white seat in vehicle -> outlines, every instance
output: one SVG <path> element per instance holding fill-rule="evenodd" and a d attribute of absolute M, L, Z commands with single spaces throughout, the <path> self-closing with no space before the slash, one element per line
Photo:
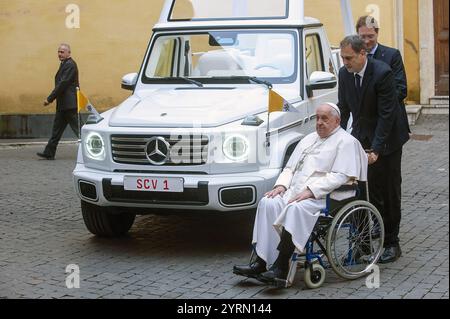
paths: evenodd
<path fill-rule="evenodd" d="M 272 72 L 278 71 L 278 76 L 285 77 L 290 76 L 294 71 L 293 46 L 292 40 L 289 38 L 269 38 L 271 39 L 264 38 L 259 41 L 257 48 L 257 52 L 256 56 L 258 60 L 255 66 L 255 70 L 265 70 L 269 71 L 270 68 Z"/>
<path fill-rule="evenodd" d="M 233 53 L 222 50 L 218 50 L 205 53 L 199 59 L 197 67 L 193 70 L 193 76 L 222 76 L 227 73 L 227 71 L 233 71 L 242 70 L 236 59 L 231 55 Z M 235 75 L 236 72 L 229 72 L 231 76 L 231 74 Z"/>

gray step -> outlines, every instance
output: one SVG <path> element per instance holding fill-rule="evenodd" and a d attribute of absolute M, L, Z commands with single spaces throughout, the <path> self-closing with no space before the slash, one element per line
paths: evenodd
<path fill-rule="evenodd" d="M 422 106 L 420 105 L 406 105 L 406 109 L 408 117 L 408 120 L 410 125 L 415 125 L 416 121 L 417 121 L 421 114 Z"/>
<path fill-rule="evenodd" d="M 430 99 L 430 105 L 447 105 L 448 108 L 449 102 L 449 96 L 436 96 L 431 98 Z"/>
<path fill-rule="evenodd" d="M 424 114 L 447 115 L 449 114 L 449 96 L 435 96 L 431 98 L 430 97 L 430 101 L 429 105 L 423 105 L 422 111 L 420 111 Z"/>

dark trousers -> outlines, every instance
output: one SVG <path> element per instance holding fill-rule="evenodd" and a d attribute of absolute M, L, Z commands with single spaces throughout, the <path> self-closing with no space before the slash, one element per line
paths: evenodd
<path fill-rule="evenodd" d="M 77 109 L 71 109 L 73 110 L 58 111 L 56 112 L 52 131 L 52 135 L 44 151 L 44 154 L 53 157 L 55 156 L 57 147 L 60 140 L 68 124 L 79 139 L 79 129 L 78 116 Z"/>
<path fill-rule="evenodd" d="M 384 247 L 390 247 L 398 245 L 399 241 L 399 233 L 401 217 L 401 185 L 402 181 L 401 172 L 401 165 L 402 149 L 386 156 L 380 155 L 377 162 L 369 166 L 368 175 L 370 202 L 378 209 L 382 216 L 385 229 Z"/>
<path fill-rule="evenodd" d="M 292 241 L 292 235 L 284 229 L 283 229 L 280 240 L 280 242 L 277 248 L 279 251 L 279 259 L 280 259 L 288 261 L 290 257 L 294 252 L 295 250 L 295 246 Z"/>

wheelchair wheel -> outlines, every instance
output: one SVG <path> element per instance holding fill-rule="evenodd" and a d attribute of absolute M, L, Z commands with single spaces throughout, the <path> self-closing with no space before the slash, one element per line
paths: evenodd
<path fill-rule="evenodd" d="M 304 280 L 306 286 L 310 289 L 314 289 L 318 288 L 322 286 L 324 282 L 326 277 L 326 274 L 325 269 L 319 264 L 315 263 L 311 265 L 311 267 L 307 266 L 305 269 Z"/>
<path fill-rule="evenodd" d="M 384 235 L 384 227 L 381 215 L 373 205 L 365 201 L 354 201 L 343 207 L 334 217 L 330 228 L 327 235 L 327 257 L 334 271 L 341 277 L 348 279 L 356 279 L 368 274 L 372 271 L 372 266 L 377 263 L 381 255 L 383 249 Z"/>

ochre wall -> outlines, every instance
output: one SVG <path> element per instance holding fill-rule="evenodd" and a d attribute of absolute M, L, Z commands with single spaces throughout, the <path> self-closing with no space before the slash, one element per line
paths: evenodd
<path fill-rule="evenodd" d="M 418 0 L 403 0 L 404 46 L 404 52 L 403 57 L 407 74 L 408 84 L 408 103 L 415 104 L 419 103 L 420 99 L 420 86 L 419 37 L 418 14 Z M 353 15 L 355 24 L 360 16 L 368 14 L 378 15 L 380 27 L 379 42 L 389 46 L 395 47 L 396 43 L 395 38 L 395 4 L 395 0 L 351 0 Z M 338 45 L 344 34 L 344 30 L 340 6 L 341 0 L 305 0 L 305 13 L 310 16 L 319 18 L 325 27 L 330 41 L 333 45 Z"/>
<path fill-rule="evenodd" d="M 57 51 L 60 42 L 66 42 L 72 45 L 72 55 L 80 70 L 80 85 L 96 107 L 104 110 L 119 103 L 130 93 L 120 88 L 120 79 L 125 73 L 138 72 L 152 32 L 152 28 L 158 17 L 164 0 L 140 0 L 124 1 L 84 0 L 72 1 L 50 0 L 45 1 L 27 0 L 0 0 L 0 68 L 1 72 L 0 83 L 0 113 L 37 113 L 54 112 L 54 105 L 44 109 L 42 103 L 51 91 L 53 87 L 54 76 L 59 66 Z M 80 29 L 66 29 L 66 6 L 72 3 L 80 5 Z"/>
<path fill-rule="evenodd" d="M 395 42 L 393 10 L 394 6 L 394 0 L 352 0 L 351 2 L 354 22 L 356 23 L 358 18 L 363 15 L 372 14 L 379 17 L 380 28 L 385 32 L 380 31 L 379 41 L 389 46 L 393 46 Z M 341 0 L 305 0 L 305 15 L 318 18 L 325 26 L 330 42 L 334 45 L 338 45 L 344 36 L 344 29 L 341 11 Z M 376 11 L 372 10 L 376 8 L 378 9 Z"/>
<path fill-rule="evenodd" d="M 49 113 L 54 112 L 54 105 L 44 108 L 41 104 L 53 88 L 53 79 L 58 67 L 57 50 L 59 43 L 66 42 L 72 44 L 72 55 L 79 65 L 81 88 L 99 110 L 105 110 L 119 103 L 130 94 L 120 88 L 120 80 L 124 74 L 138 71 L 151 35 L 153 26 L 158 19 L 164 0 L 132 0 L 128 1 L 80 0 L 67 1 L 55 0 L 40 1 L 32 0 L 0 0 L 0 114 L 24 114 Z M 410 86 L 410 95 L 416 97 L 418 90 L 418 56 L 414 50 L 418 50 L 417 0 L 404 0 L 405 12 L 405 56 Z M 340 7 L 340 0 L 306 0 L 306 14 L 320 19 L 324 24 L 332 44 L 338 44 L 344 35 Z M 393 46 L 395 42 L 393 8 L 393 0 L 352 0 L 354 18 L 369 13 L 369 4 L 376 4 L 380 9 L 380 21 L 381 27 L 380 42 Z M 80 9 L 81 24 L 79 29 L 66 29 L 66 6 L 72 3 L 77 4 Z"/>

